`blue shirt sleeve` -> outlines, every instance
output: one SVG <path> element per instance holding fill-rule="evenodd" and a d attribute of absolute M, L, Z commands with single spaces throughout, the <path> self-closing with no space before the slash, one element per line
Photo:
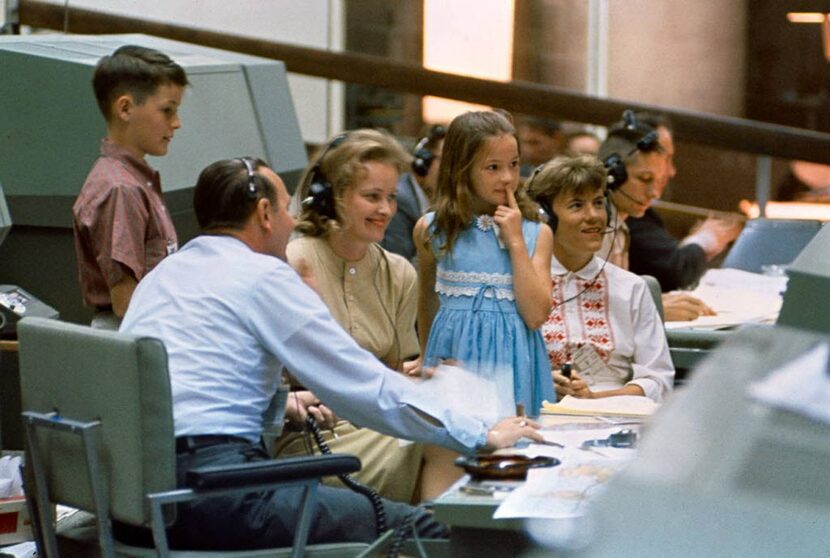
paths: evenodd
<path fill-rule="evenodd" d="M 303 283 L 296 274 L 283 270 L 276 270 L 260 282 L 261 288 L 253 292 L 249 326 L 266 349 L 274 354 L 293 375 L 339 415 L 359 425 L 398 437 L 445 446 L 457 451 L 468 452 L 486 444 L 487 427 L 483 422 L 446 409 L 433 408 L 429 401 L 425 401 L 408 378 L 387 368 L 370 353 L 361 348 L 335 321 L 317 294 Z"/>

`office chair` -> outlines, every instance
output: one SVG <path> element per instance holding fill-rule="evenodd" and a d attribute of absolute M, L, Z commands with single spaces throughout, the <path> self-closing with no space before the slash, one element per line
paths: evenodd
<path fill-rule="evenodd" d="M 784 220 L 759 218 L 748 221 L 723 261 L 721 267 L 738 269 L 757 273 L 761 273 L 765 265 L 790 265 L 801 251 L 805 247 L 821 228 L 821 222 L 812 220 Z"/>
<path fill-rule="evenodd" d="M 227 556 L 243 558 L 266 556 L 355 556 L 369 547 L 356 543 L 305 546 L 319 477 L 327 475 L 359 471 L 360 460 L 350 455 L 317 456 L 248 463 L 230 468 L 205 467 L 187 472 L 193 488 L 177 489 L 171 393 L 165 348 L 160 340 L 107 331 L 41 318 L 25 318 L 18 325 L 24 427 L 26 435 L 26 494 L 41 555 L 56 558 L 61 551 L 64 556 Z M 306 497 L 295 534 L 293 548 L 229 552 L 169 551 L 164 527 L 173 521 L 175 503 L 221 494 L 269 490 L 288 484 L 304 485 Z M 56 534 L 51 515 L 52 503 L 61 503 L 95 514 L 98 529 L 82 528 Z M 111 520 L 152 529 L 155 549 L 132 547 L 113 540 Z"/>
<path fill-rule="evenodd" d="M 716 347 L 734 333 L 734 331 L 716 330 L 694 330 L 675 329 L 666 331 L 670 355 L 676 371 L 675 380 L 675 385 L 683 385 L 688 379 L 692 369 L 696 368 L 701 361 L 716 349 Z"/>
<path fill-rule="evenodd" d="M 640 277 L 645 281 L 659 314 L 661 320 L 665 322 L 664 310 L 662 302 L 662 289 L 658 280 L 654 277 L 650 275 L 641 275 Z"/>
<path fill-rule="evenodd" d="M 668 329 L 666 333 L 671 358 L 675 368 L 675 386 L 682 385 L 686 381 L 691 370 L 705 357 L 717 347 L 732 332 L 715 330 L 686 330 Z M 662 320 L 665 320 L 664 309 L 662 303 L 662 290 L 658 281 L 655 277 L 647 275 L 641 275 L 648 287 Z"/>

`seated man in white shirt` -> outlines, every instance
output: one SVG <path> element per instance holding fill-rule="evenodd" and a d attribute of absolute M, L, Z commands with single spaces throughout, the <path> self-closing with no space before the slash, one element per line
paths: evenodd
<path fill-rule="evenodd" d="M 280 381 L 280 371 L 284 365 L 330 409 L 351 421 L 397 437 L 437 444 L 465 453 L 481 448 L 509 447 L 522 437 L 541 440 L 537 424 L 521 417 L 506 418 L 490 428 L 482 422 L 426 401 L 409 379 L 387 368 L 362 348 L 337 324 L 320 298 L 284 260 L 286 244 L 294 224 L 288 210 L 289 196 L 280 178 L 261 161 L 247 158 L 219 161 L 202 171 L 194 192 L 194 208 L 203 234 L 163 261 L 138 284 L 120 331 L 159 338 L 166 346 L 172 391 L 179 483 L 185 485 L 185 471 L 191 467 L 240 463 L 269 459 L 261 442 L 263 419 Z M 302 489 L 289 488 L 242 497 L 224 496 L 178 507 L 177 520 L 168 533 L 174 548 L 223 550 L 265 548 L 291 545 Z M 372 541 L 377 535 L 374 512 L 367 498 L 348 489 L 320 486 L 308 542 Z M 446 536 L 446 527 L 431 518 L 428 512 L 403 504 L 384 501 L 388 528 L 395 528 L 414 512 L 414 525 L 423 537 Z"/>
<path fill-rule="evenodd" d="M 558 158 L 538 169 L 528 183 L 529 194 L 545 209 L 554 232 L 553 258 L 551 268 L 553 283 L 553 308 L 542 330 L 550 359 L 557 394 L 588 398 L 638 394 L 660 402 L 672 389 L 674 373 L 663 325 L 649 291 L 643 279 L 595 255 L 608 229 L 607 173 L 603 163 L 590 155 L 571 158 Z M 572 368 L 570 375 L 562 374 L 562 368 L 567 362 Z"/>

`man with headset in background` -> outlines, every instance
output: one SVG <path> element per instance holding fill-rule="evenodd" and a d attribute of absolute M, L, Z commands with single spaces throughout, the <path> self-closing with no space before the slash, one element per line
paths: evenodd
<path fill-rule="evenodd" d="M 653 199 L 657 198 L 657 182 L 664 168 L 664 160 L 655 135 L 644 134 L 630 121 L 624 126 L 612 128 L 607 137 L 600 146 L 598 157 L 603 161 L 608 173 L 608 225 L 598 255 L 613 264 L 627 270 L 629 266 L 630 235 L 627 224 L 628 218 L 642 215 Z M 628 116 L 633 117 L 632 111 L 625 111 Z"/>
<path fill-rule="evenodd" d="M 285 261 L 286 244 L 295 224 L 288 210 L 289 196 L 281 179 L 260 160 L 247 158 L 218 161 L 201 172 L 194 193 L 194 210 L 203 233 L 163 261 L 138 284 L 120 331 L 159 338 L 166 347 L 171 384 L 179 484 L 186 485 L 186 470 L 195 467 L 244 463 L 269 459 L 261 440 L 264 417 L 277 390 L 283 365 L 333 411 L 357 423 L 399 437 L 445 446 L 466 453 L 482 448 L 510 447 L 523 436 L 540 442 L 539 425 L 523 417 L 506 418 L 490 428 L 481 421 L 446 408 L 420 392 L 409 378 L 388 369 L 361 347 L 336 323 L 320 298 Z M 222 550 L 267 548 L 291 545 L 303 489 L 288 487 L 254 495 L 216 497 L 178 506 L 177 521 L 168 529 L 174 548 Z M 309 543 L 356 541 L 369 542 L 377 536 L 376 516 L 367 498 L 348 489 L 320 486 L 309 535 Z M 448 531 L 424 510 L 384 500 L 387 527 L 394 528 L 408 521 L 424 537 L 445 537 Z"/>
<path fill-rule="evenodd" d="M 638 238 L 639 242 L 635 244 L 632 224 L 643 218 L 649 210 L 656 217 L 650 205 L 661 196 L 671 176 L 675 174 L 673 163 L 674 148 L 669 134 L 666 144 L 667 126 L 654 128 L 630 111 L 625 111 L 623 120 L 610 127 L 609 136 L 602 145 L 599 155 L 606 163 L 615 152 L 619 155 L 628 177 L 609 185 L 609 197 L 612 202 L 612 207 L 619 217 L 611 222 L 617 224 L 617 233 L 604 241 L 602 254 L 608 253 L 612 263 L 639 274 L 653 275 L 654 266 L 674 269 L 682 264 L 675 257 L 685 243 L 693 245 L 685 249 L 693 257 L 702 256 L 702 262 L 699 272 L 693 281 L 697 280 L 705 270 L 706 258 L 696 239 L 705 235 L 697 233 L 678 244 L 660 224 L 663 251 L 656 251 L 644 246 L 642 233 Z M 715 312 L 701 300 L 684 292 L 664 292 L 662 299 L 666 321 L 682 321 L 693 320 L 702 315 L 711 315 Z M 704 223 L 703 231 L 707 233 L 712 230 L 731 235 L 730 229 L 714 218 Z M 639 267 L 635 272 L 631 263 L 636 259 L 640 264 L 647 261 L 648 267 Z M 723 245 L 721 249 L 735 237 L 731 236 Z"/>
<path fill-rule="evenodd" d="M 707 218 L 689 236 L 679 241 L 670 235 L 656 211 L 650 206 L 641 217 L 633 217 L 628 220 L 630 235 L 630 270 L 635 273 L 651 275 L 658 279 L 664 292 L 687 288 L 695 284 L 707 269 L 707 263 L 724 251 L 730 243 L 737 238 L 742 228 L 740 221 L 711 217 Z M 675 150 L 670 122 L 666 117 L 649 113 L 636 113 L 637 122 L 646 130 L 655 130 L 665 161 L 664 171 L 656 182 L 656 200 L 661 198 L 670 180 L 677 174 L 674 159 Z M 690 306 L 687 314 L 678 319 L 695 319 L 696 315 L 689 317 L 696 310 Z"/>
<path fill-rule="evenodd" d="M 446 128 L 437 124 L 429 126 L 422 138 L 418 141 L 413 152 L 412 173 L 403 173 L 400 177 L 397 189 L 397 212 L 390 222 L 381 244 L 386 250 L 401 255 L 414 264 L 416 257 L 416 250 L 412 237 L 414 227 L 418 220 L 431 206 L 431 200 L 436 186 Z"/>

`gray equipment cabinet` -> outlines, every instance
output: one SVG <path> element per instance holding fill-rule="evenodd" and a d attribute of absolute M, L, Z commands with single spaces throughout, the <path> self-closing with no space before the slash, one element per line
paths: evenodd
<path fill-rule="evenodd" d="M 125 44 L 135 44 L 162 50 L 185 68 L 192 86 L 186 91 L 180 114 L 182 123 L 165 158 L 148 157 L 149 164 L 161 172 L 162 186 L 182 245 L 198 232 L 192 209 L 192 190 L 200 170 L 215 160 L 246 155 L 262 157 L 282 176 L 290 190 L 308 162 L 283 63 L 275 61 L 141 35 L 34 35 L 0 37 L 0 176 L 14 225 L 0 248 L 0 283 L 22 285 L 59 311 L 63 319 L 87 324 L 92 312 L 83 306 L 79 289 L 73 241 L 71 207 L 97 155 L 106 130 L 92 93 L 91 80 L 97 60 Z"/>

